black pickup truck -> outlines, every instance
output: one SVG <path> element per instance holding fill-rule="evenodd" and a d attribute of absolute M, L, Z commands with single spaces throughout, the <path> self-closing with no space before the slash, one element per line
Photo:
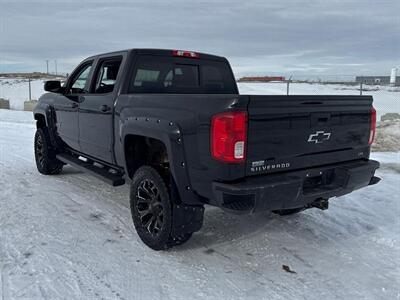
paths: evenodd
<path fill-rule="evenodd" d="M 374 139 L 376 116 L 371 96 L 284 96 L 240 95 L 230 65 L 225 58 L 207 54 L 177 50 L 133 49 L 88 57 L 78 66 L 63 85 L 58 81 L 46 81 L 45 86 L 46 93 L 41 97 L 34 111 L 37 128 L 34 145 L 37 168 L 41 174 L 59 174 L 66 163 L 94 175 L 115 186 L 130 182 L 130 203 L 134 225 L 142 241 L 151 248 L 159 250 L 183 243 L 202 227 L 205 204 L 217 206 L 231 212 L 242 213 L 272 211 L 282 215 L 296 213 L 311 207 L 328 209 L 328 199 L 346 194 L 379 181 L 374 174 L 380 163 L 369 159 L 370 146 Z"/>

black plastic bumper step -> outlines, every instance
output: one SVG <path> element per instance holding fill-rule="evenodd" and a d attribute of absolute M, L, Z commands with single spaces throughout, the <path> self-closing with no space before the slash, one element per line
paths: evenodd
<path fill-rule="evenodd" d="M 90 174 L 96 177 L 113 186 L 119 186 L 125 184 L 125 180 L 120 173 L 111 173 L 108 168 L 105 167 L 103 168 L 84 161 L 75 156 L 64 153 L 56 156 L 57 159 L 78 169 L 82 171 Z"/>

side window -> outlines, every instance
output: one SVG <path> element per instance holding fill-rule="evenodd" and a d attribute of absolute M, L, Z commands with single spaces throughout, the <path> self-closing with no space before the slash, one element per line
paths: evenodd
<path fill-rule="evenodd" d="M 111 59 L 107 59 L 102 62 L 99 68 L 98 68 L 94 77 L 96 79 L 94 88 L 93 93 L 100 94 L 108 93 L 113 92 L 116 81 L 119 69 L 121 64 L 122 58 L 115 58 Z"/>
<path fill-rule="evenodd" d="M 76 76 L 71 83 L 71 85 L 70 92 L 73 94 L 78 93 L 82 93 L 86 92 L 84 89 L 86 85 L 90 72 L 92 65 L 91 63 L 86 65 L 80 70 L 79 70 Z"/>

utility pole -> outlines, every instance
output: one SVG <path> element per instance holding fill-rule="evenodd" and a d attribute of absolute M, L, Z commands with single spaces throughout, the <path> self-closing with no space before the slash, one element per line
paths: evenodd
<path fill-rule="evenodd" d="M 291 75 L 287 81 L 287 95 L 289 95 L 289 86 L 293 75 Z"/>
<path fill-rule="evenodd" d="M 49 60 L 46 60 L 46 73 L 48 76 L 49 72 Z"/>
<path fill-rule="evenodd" d="M 57 60 L 53 61 L 55 62 L 55 75 L 57 75 Z"/>
<path fill-rule="evenodd" d="M 29 89 L 29 101 L 33 100 L 32 99 L 31 94 L 31 78 L 28 79 Z"/>
<path fill-rule="evenodd" d="M 289 90 L 290 80 L 288 80 L 287 83 L 287 95 L 289 95 Z"/>

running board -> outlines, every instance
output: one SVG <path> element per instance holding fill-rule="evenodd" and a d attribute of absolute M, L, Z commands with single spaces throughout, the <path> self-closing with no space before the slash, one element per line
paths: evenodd
<path fill-rule="evenodd" d="M 99 167 L 90 162 L 86 162 L 80 159 L 75 156 L 64 153 L 56 155 L 57 159 L 78 169 L 82 171 L 90 174 L 96 177 L 113 186 L 119 186 L 125 184 L 125 180 L 122 175 L 123 174 L 117 173 L 112 173 L 108 170 L 111 170 L 105 166 L 103 167 Z"/>

